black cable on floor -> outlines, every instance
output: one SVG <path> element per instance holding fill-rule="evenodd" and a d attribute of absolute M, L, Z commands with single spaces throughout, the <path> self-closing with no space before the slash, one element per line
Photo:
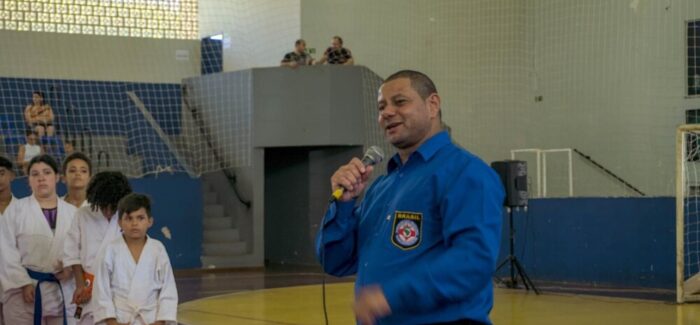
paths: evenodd
<path fill-rule="evenodd" d="M 323 311 L 324 315 L 325 325 L 329 325 L 327 309 L 326 300 L 326 283 L 325 279 L 326 279 L 325 271 L 322 275 L 322 297 Z"/>

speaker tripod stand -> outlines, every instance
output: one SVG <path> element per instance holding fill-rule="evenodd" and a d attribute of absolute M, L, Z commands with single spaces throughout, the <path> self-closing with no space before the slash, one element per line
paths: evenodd
<path fill-rule="evenodd" d="M 515 255 L 514 245 L 515 231 L 513 220 L 513 211 L 511 207 L 506 207 L 509 217 L 509 233 L 510 231 L 509 240 L 509 255 L 500 263 L 496 269 L 497 272 L 506 265 L 509 265 L 510 273 L 510 278 L 506 285 L 509 288 L 517 288 L 518 282 L 516 275 L 516 271 L 520 277 L 526 290 L 530 291 L 530 287 L 538 296 L 539 291 L 527 275 L 524 268 L 520 263 Z"/>

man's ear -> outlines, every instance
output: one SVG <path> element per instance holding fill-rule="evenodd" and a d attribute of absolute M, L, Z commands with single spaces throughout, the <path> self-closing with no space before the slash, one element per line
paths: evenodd
<path fill-rule="evenodd" d="M 430 111 L 430 113 L 431 117 L 435 118 L 439 117 L 441 106 L 441 100 L 438 94 L 436 93 L 432 93 L 426 100 L 426 104 L 427 104 Z"/>

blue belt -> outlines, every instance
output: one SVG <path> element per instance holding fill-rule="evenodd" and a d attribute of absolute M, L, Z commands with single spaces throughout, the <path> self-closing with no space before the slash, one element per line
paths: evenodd
<path fill-rule="evenodd" d="M 65 300 L 60 282 L 53 273 L 48 273 L 38 272 L 28 269 L 27 268 L 28 275 L 33 279 L 38 281 L 35 289 L 34 306 L 34 325 L 41 325 L 42 319 L 42 298 L 41 294 L 40 285 L 43 282 L 53 282 L 57 283 L 61 292 L 63 308 L 63 325 L 67 325 L 67 318 L 65 304 Z"/>

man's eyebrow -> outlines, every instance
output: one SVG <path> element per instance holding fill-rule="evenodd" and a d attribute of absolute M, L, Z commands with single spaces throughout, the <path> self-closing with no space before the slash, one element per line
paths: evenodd
<path fill-rule="evenodd" d="M 391 97 L 392 100 L 394 100 L 398 98 L 399 97 L 408 97 L 402 93 L 399 93 Z"/>
<path fill-rule="evenodd" d="M 407 97 L 407 96 L 401 93 L 393 95 L 390 99 L 389 97 L 390 100 L 395 100 L 400 97 Z M 387 101 L 387 99 L 383 97 L 377 101 L 379 102 L 383 102 Z"/>

